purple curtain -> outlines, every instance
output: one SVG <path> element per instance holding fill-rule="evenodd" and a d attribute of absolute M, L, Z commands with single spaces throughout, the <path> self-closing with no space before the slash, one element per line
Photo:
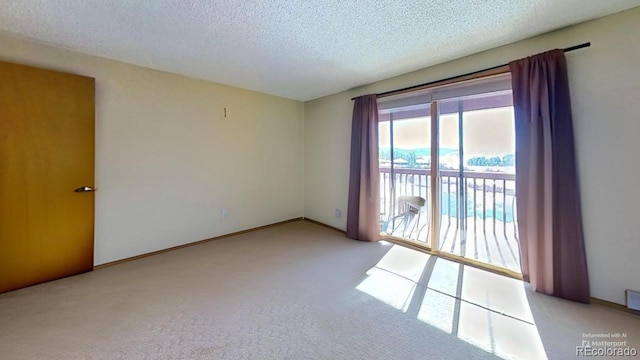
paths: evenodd
<path fill-rule="evenodd" d="M 378 153 L 378 112 L 376 95 L 366 95 L 355 99 L 352 121 L 350 171 L 347 223 L 347 237 L 358 240 L 369 241 L 376 241 L 380 240 L 379 209 L 379 193 L 380 189 L 379 182 Z"/>
<path fill-rule="evenodd" d="M 580 198 L 576 166 L 570 97 L 566 62 L 563 50 L 555 50 L 509 63 L 511 71 L 515 112 L 516 148 L 516 184 L 517 208 L 522 270 L 524 277 L 536 291 L 575 301 L 586 303 L 590 302 L 589 284 L 583 234 Z"/>

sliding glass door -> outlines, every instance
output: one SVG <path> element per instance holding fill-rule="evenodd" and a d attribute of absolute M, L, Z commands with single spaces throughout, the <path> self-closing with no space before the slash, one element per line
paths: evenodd
<path fill-rule="evenodd" d="M 504 76 L 497 81 L 443 88 L 403 96 L 388 100 L 384 99 L 379 104 L 379 144 L 381 232 L 386 237 L 411 243 L 461 260 L 509 270 L 516 273 L 520 273 L 519 254 L 516 222 L 515 173 L 515 137 L 512 98 L 509 79 Z"/>

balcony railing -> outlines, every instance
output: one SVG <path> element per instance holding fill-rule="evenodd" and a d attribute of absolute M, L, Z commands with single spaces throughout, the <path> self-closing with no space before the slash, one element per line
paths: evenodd
<path fill-rule="evenodd" d="M 439 250 L 519 272 L 520 267 L 516 212 L 515 175 L 506 173 L 466 171 L 461 175 L 458 170 L 439 170 L 439 190 L 440 205 L 439 228 Z M 390 168 L 380 167 L 380 185 L 381 231 L 392 235 L 410 239 L 430 245 L 431 227 L 431 180 L 430 169 L 402 168 L 394 168 L 393 177 Z M 424 205 L 410 204 L 423 199 Z"/>

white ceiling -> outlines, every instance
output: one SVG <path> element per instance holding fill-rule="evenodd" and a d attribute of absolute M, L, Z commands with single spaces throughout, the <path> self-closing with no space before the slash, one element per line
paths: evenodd
<path fill-rule="evenodd" d="M 0 7 L 0 31 L 89 54 L 298 100 L 309 100 L 419 69 L 640 5 L 640 0 L 386 0 L 212 0 L 7 0 Z"/>

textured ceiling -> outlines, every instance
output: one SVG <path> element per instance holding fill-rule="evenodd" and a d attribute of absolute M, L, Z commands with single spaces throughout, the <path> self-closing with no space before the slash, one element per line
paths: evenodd
<path fill-rule="evenodd" d="M 299 100 L 309 100 L 429 66 L 640 5 L 640 0 L 431 0 L 352 0 L 213 0 L 7 0 L 0 5 L 0 31 L 93 55 Z"/>

